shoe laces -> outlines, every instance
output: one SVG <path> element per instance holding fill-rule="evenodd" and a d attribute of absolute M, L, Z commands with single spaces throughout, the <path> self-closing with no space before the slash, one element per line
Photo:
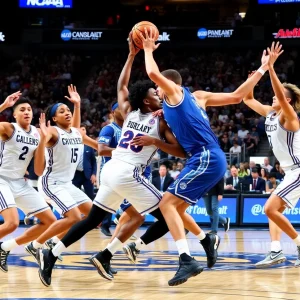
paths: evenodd
<path fill-rule="evenodd" d="M 3 251 L 5 250 L 0 250 L 0 263 L 3 267 L 4 266 L 6 265 L 9 252 Z"/>

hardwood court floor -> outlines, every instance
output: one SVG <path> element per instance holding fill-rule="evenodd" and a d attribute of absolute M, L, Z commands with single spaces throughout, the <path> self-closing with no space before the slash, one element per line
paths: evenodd
<path fill-rule="evenodd" d="M 230 230 L 227 235 L 221 231 L 220 235 L 222 239 L 219 251 L 219 259 L 213 270 L 205 269 L 203 273 L 196 277 L 192 278 L 186 283 L 177 287 L 168 287 L 167 282 L 175 273 L 178 259 L 175 245 L 169 234 L 160 240 L 155 242 L 142 252 L 138 259 L 138 265 L 131 265 L 121 251 L 116 255 L 113 265 L 119 272 L 112 282 L 104 280 L 90 264 L 87 258 L 93 253 L 104 248 L 108 241 L 99 230 L 94 230 L 88 234 L 80 241 L 69 248 L 62 263 L 58 263 L 58 268 L 54 270 L 52 278 L 52 285 L 47 288 L 43 286 L 39 279 L 36 265 L 31 257 L 20 247 L 12 252 L 8 259 L 9 267 L 9 273 L 0 273 L 0 299 L 142 299 L 175 299 L 211 300 L 220 299 L 224 300 L 263 299 L 300 299 L 300 269 L 294 268 L 293 264 L 296 258 L 296 247 L 285 235 L 282 242 L 284 251 L 288 259 L 285 264 L 270 269 L 258 270 L 252 265 L 262 259 L 269 250 L 269 238 L 268 231 L 258 229 L 256 230 Z M 188 239 L 192 254 L 204 264 L 206 259 L 201 246 L 190 233 Z M 25 229 L 20 228 L 13 236 L 18 234 Z M 144 229 L 140 229 L 137 235 L 141 235 Z"/>

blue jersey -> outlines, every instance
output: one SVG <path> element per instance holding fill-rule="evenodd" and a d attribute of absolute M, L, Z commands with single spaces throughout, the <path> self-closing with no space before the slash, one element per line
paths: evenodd
<path fill-rule="evenodd" d="M 187 153 L 195 153 L 200 151 L 201 147 L 219 147 L 218 139 L 211 129 L 208 117 L 205 110 L 200 107 L 197 103 L 196 100 L 188 88 L 183 87 L 183 97 L 180 103 L 176 105 L 171 105 L 164 101 L 163 106 L 164 118 L 172 130 L 178 141 Z"/>
<path fill-rule="evenodd" d="M 99 134 L 98 143 L 107 145 L 107 146 L 112 148 L 116 148 L 121 137 L 121 134 L 122 128 L 114 122 L 102 128 L 101 132 Z M 102 161 L 101 168 L 102 170 L 103 165 L 111 159 L 111 157 L 106 157 L 102 156 Z"/>

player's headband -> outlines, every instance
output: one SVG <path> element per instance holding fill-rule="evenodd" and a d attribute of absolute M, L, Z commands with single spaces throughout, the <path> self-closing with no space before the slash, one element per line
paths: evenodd
<path fill-rule="evenodd" d="M 118 107 L 118 103 L 115 103 L 112 107 L 112 111 L 115 111 Z"/>
<path fill-rule="evenodd" d="M 50 118 L 52 118 L 55 114 L 59 106 L 63 105 L 63 103 L 58 103 L 54 105 L 53 106 L 50 111 Z"/>

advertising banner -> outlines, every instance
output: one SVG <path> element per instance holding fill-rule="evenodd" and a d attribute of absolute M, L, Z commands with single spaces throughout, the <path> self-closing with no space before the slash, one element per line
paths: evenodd
<path fill-rule="evenodd" d="M 22 8 L 44 8 L 72 8 L 72 1 L 74 0 L 19 0 L 19 7 Z"/>
<path fill-rule="evenodd" d="M 242 225 L 249 224 L 268 224 L 268 219 L 264 212 L 264 206 L 268 198 L 257 197 L 247 196 L 242 196 L 242 217 L 241 221 Z M 300 224 L 300 200 L 294 209 L 286 208 L 283 214 L 289 219 L 292 224 Z"/>

